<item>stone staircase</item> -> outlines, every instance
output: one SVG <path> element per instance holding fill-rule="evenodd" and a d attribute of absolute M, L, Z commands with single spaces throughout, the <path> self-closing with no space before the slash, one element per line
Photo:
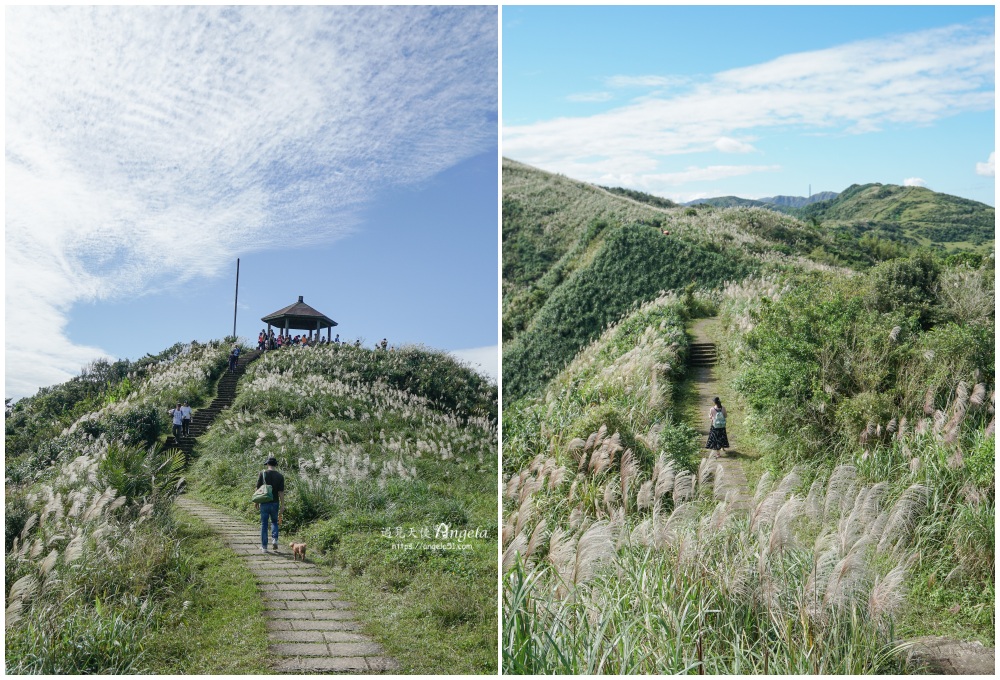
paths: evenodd
<path fill-rule="evenodd" d="M 262 354 L 258 349 L 240 355 L 235 372 L 231 372 L 226 367 L 226 372 L 219 381 L 217 395 L 208 407 L 198 409 L 193 413 L 190 428 L 190 436 L 182 436 L 179 441 L 171 435 L 166 438 L 165 448 L 177 448 L 184 452 L 186 462 L 190 462 L 196 438 L 207 430 L 222 410 L 230 408 L 235 399 L 238 381 L 245 372 L 247 366 Z"/>
<path fill-rule="evenodd" d="M 688 364 L 693 367 L 709 367 L 714 366 L 717 362 L 717 351 L 715 343 L 707 342 L 697 342 L 690 345 Z"/>

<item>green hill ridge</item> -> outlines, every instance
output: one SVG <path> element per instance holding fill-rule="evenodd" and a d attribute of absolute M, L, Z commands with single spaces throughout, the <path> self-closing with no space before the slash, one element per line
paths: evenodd
<path fill-rule="evenodd" d="M 807 221 L 760 206 L 663 207 L 508 161 L 504 162 L 503 663 L 504 673 L 915 673 L 961 667 L 958 658 L 934 658 L 921 651 L 945 637 L 970 651 L 971 668 L 992 667 L 995 594 L 995 271 L 990 244 L 956 250 L 908 241 L 901 229 L 928 230 L 928 205 L 939 204 L 993 214 L 934 193 L 858 186 L 829 201 L 816 203 Z M 737 491 L 701 452 L 707 397 L 692 386 L 689 329 L 708 316 L 718 356 L 711 383 L 727 404 L 732 451 L 749 482 Z"/>
<path fill-rule="evenodd" d="M 200 665 L 199 672 L 250 672 L 260 664 L 251 650 L 214 648 L 182 633 L 182 627 L 213 628 L 221 617 L 249 630 L 253 609 L 213 612 L 213 608 L 245 607 L 229 600 L 205 601 L 207 592 L 223 596 L 210 578 L 224 562 L 219 548 L 191 534 L 176 518 L 172 500 L 186 486 L 191 494 L 254 521 L 249 491 L 266 455 L 275 455 L 288 483 L 282 533 L 308 541 L 312 560 L 344 571 L 348 590 L 371 634 L 410 672 L 496 672 L 496 477 L 497 387 L 445 354 L 414 346 L 388 351 L 336 345 L 271 351 L 247 367 L 232 407 L 222 411 L 194 447 L 191 467 L 185 471 L 183 453 L 162 447 L 168 427 L 166 409 L 186 398 L 197 408 L 210 402 L 226 364 L 229 342 L 175 346 L 139 362 L 98 363 L 79 377 L 9 406 L 5 427 L 7 442 L 6 513 L 7 671 L 133 673 L 177 671 L 179 657 Z M 194 561 L 205 564 L 205 578 L 190 569 Z M 446 536 L 459 547 L 445 551 Z M 461 531 L 472 537 L 456 542 Z"/>

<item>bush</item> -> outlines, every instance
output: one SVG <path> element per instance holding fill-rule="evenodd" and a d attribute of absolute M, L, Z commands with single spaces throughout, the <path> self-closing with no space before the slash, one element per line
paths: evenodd
<path fill-rule="evenodd" d="M 660 443 L 663 451 L 679 470 L 693 470 L 697 468 L 701 455 L 700 435 L 696 429 L 684 423 L 668 424 L 660 431 Z"/>
<path fill-rule="evenodd" d="M 23 493 L 16 491 L 12 492 L 8 491 L 5 500 L 5 551 L 9 551 L 15 538 L 22 532 L 29 518 L 32 514 L 32 510 Z"/>
<path fill-rule="evenodd" d="M 124 496 L 131 501 L 143 500 L 165 508 L 181 488 L 185 464 L 184 453 L 178 449 L 159 450 L 154 446 L 147 449 L 113 443 L 108 446 L 106 454 L 98 465 L 98 479 L 103 486 L 113 487 L 119 495 Z"/>
<path fill-rule="evenodd" d="M 877 312 L 901 311 L 907 316 L 916 316 L 923 327 L 927 328 L 933 320 L 932 308 L 935 301 L 940 270 L 940 266 L 933 256 L 926 254 L 920 254 L 907 259 L 896 259 L 883 263 L 872 270 L 869 279 L 870 286 L 867 301 Z"/>

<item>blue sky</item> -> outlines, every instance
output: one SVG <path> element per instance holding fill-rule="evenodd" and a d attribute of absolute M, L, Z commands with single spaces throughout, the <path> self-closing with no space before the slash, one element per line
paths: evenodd
<path fill-rule="evenodd" d="M 953 7 L 705 7 L 518 7 L 503 8 L 503 155 L 584 181 L 635 188 L 681 201 L 710 196 L 737 195 L 750 198 L 824 191 L 840 191 L 854 183 L 914 184 L 994 205 L 994 7 Z"/>
<path fill-rule="evenodd" d="M 342 339 L 418 343 L 455 352 L 495 376 L 497 334 L 497 8 L 201 7 L 6 8 L 5 396 L 21 397 L 76 374 L 96 357 L 138 357 L 184 340 L 219 338 L 232 331 L 235 262 L 241 257 L 238 334 L 255 339 L 262 316 L 294 302 L 299 297 L 337 321 Z"/>

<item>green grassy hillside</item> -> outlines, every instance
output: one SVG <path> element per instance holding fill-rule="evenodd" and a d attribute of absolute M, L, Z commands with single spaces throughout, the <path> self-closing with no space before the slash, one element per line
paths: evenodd
<path fill-rule="evenodd" d="M 330 564 L 344 568 L 357 579 L 350 595 L 374 623 L 386 648 L 412 672 L 496 672 L 496 566 L 497 388 L 445 355 L 412 347 L 390 352 L 335 345 L 270 352 L 249 367 L 233 408 L 221 415 L 204 439 L 191 474 L 200 496 L 254 520 L 248 493 L 267 455 L 275 455 L 286 478 L 286 503 L 282 530 L 298 534 Z M 479 538 L 468 540 L 468 550 L 443 551 L 435 534 L 443 524 L 447 531 L 481 533 Z"/>
<path fill-rule="evenodd" d="M 981 203 L 937 192 L 921 187 L 905 187 L 894 185 L 867 184 L 853 185 L 830 201 L 822 201 L 803 208 L 796 213 L 804 219 L 820 219 L 826 227 L 844 231 L 858 238 L 865 233 L 873 233 L 883 238 L 914 246 L 936 246 L 950 250 L 975 249 L 984 252 L 992 251 L 995 226 L 995 208 Z"/>
<path fill-rule="evenodd" d="M 751 272 L 789 267 L 813 267 L 867 257 L 863 249 L 795 219 L 764 208 L 662 207 L 506 160 L 503 168 L 503 339 L 505 399 L 536 393 L 585 345 L 634 306 L 657 297 L 661 291 L 680 290 L 693 283 L 697 288 L 718 288 L 727 281 L 741 279 Z"/>
<path fill-rule="evenodd" d="M 916 636 L 939 635 L 994 644 L 995 385 L 995 276 L 992 254 L 948 255 L 942 250 L 904 245 L 756 207 L 646 208 L 629 222 L 613 221 L 613 205 L 625 199 L 509 162 L 515 192 L 505 192 L 504 242 L 567 239 L 556 260 L 535 263 L 530 277 L 516 252 L 504 253 L 503 668 L 505 673 L 921 673 L 900 651 Z M 714 468 L 698 457 L 705 440 L 696 436 L 689 394 L 698 391 L 685 370 L 691 319 L 719 316 L 696 327 L 714 329 L 721 359 L 709 380 L 726 399 L 737 453 L 732 460 L 755 484 L 738 483 L 746 500 L 709 482 Z M 657 295 L 656 285 L 676 292 Z"/>
<path fill-rule="evenodd" d="M 258 597 L 247 600 L 249 572 L 199 525 L 175 510 L 173 500 L 187 478 L 189 491 L 252 519 L 251 486 L 267 454 L 276 455 L 289 482 L 283 528 L 307 539 L 312 559 L 344 569 L 343 586 L 376 638 L 411 672 L 496 672 L 496 566 L 497 388 L 446 355 L 414 347 L 389 352 L 342 346 L 284 349 L 259 359 L 242 379 L 238 400 L 197 442 L 194 465 L 185 471 L 183 455 L 163 448 L 167 409 L 180 400 L 207 403 L 226 364 L 228 342 L 177 346 L 139 362 L 92 366 L 81 377 L 17 402 L 8 413 L 5 493 L 6 671 L 21 673 L 160 673 L 165 672 L 256 673 L 266 641 Z M 434 535 L 439 531 L 471 534 L 453 550 Z M 401 550 L 397 529 L 412 546 Z"/>

